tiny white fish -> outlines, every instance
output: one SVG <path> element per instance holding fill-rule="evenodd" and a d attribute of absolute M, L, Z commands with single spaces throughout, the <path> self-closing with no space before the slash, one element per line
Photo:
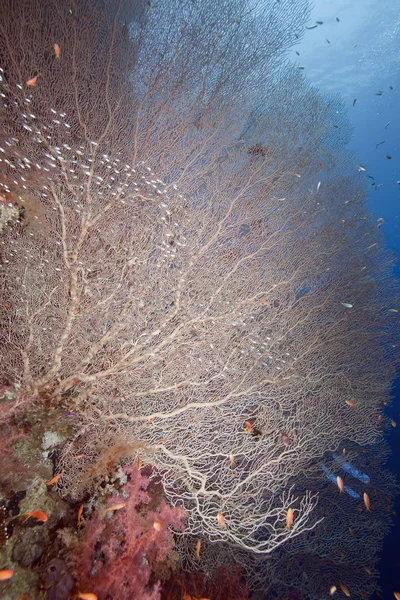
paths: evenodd
<path fill-rule="evenodd" d="M 366 168 L 364 166 L 360 165 L 358 167 L 358 171 L 361 172 L 365 172 L 366 170 Z"/>
<path fill-rule="evenodd" d="M 318 192 L 320 188 L 321 184 L 321 182 L 318 182 L 316 190 Z"/>
<path fill-rule="evenodd" d="M 341 302 L 342 305 L 346 308 L 351 308 L 354 306 L 350 303 L 346 302 Z"/>

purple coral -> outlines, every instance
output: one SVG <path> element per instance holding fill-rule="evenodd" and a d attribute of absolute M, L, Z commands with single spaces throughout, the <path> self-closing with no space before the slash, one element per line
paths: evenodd
<path fill-rule="evenodd" d="M 147 492 L 149 478 L 145 476 L 134 467 L 124 469 L 129 479 L 123 490 L 123 495 L 113 497 L 110 506 L 124 501 L 125 505 L 121 510 L 108 512 L 99 510 L 94 512 L 82 532 L 78 552 L 74 550 L 72 560 L 80 589 L 90 590 L 96 594 L 100 600 L 106 600 L 117 597 L 121 600 L 130 600 L 133 596 L 138 600 L 160 600 L 160 586 L 158 582 L 151 586 L 149 584 L 155 566 L 163 562 L 174 547 L 173 535 L 170 526 L 178 530 L 183 530 L 185 514 L 181 507 L 171 508 L 162 500 L 154 510 L 149 510 L 149 505 L 152 499 Z"/>

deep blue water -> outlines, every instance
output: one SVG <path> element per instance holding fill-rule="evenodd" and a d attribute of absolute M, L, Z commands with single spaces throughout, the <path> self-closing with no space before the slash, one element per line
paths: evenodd
<path fill-rule="evenodd" d="M 387 245 L 400 257 L 400 11 L 399 0 L 362 0 L 350 2 L 346 0 L 315 0 L 309 24 L 313 24 L 317 19 L 324 22 L 316 28 L 306 31 L 305 37 L 290 54 L 295 64 L 304 66 L 304 73 L 321 92 L 339 93 L 344 97 L 354 130 L 354 135 L 349 147 L 357 153 L 359 164 L 366 168 L 365 176 L 369 186 L 368 203 L 374 219 L 384 218 L 383 228 Z M 382 590 L 385 600 L 393 598 L 393 591 L 400 591 L 400 496 L 396 496 L 395 509 L 397 513 L 392 530 L 385 541 L 380 564 Z M 388 465 L 400 483 L 400 376 L 393 384 L 394 401 L 385 411 L 388 416 L 398 422 L 398 428 L 391 428 L 386 437 L 392 450 Z M 394 274 L 400 280 L 400 267 L 398 262 Z"/>

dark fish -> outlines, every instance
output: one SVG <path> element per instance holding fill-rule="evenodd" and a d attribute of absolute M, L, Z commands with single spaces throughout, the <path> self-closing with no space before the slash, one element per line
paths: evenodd
<path fill-rule="evenodd" d="M 367 177 L 374 180 L 374 177 L 370 175 L 367 175 Z"/>
<path fill-rule="evenodd" d="M 353 105 L 352 103 L 353 107 L 354 107 L 356 103 L 357 99 L 356 97 L 353 101 Z"/>
<path fill-rule="evenodd" d="M 379 91 L 374 94 L 380 96 L 384 93 L 382 91 Z"/>
<path fill-rule="evenodd" d="M 392 157 L 391 155 L 386 155 L 386 158 L 390 160 Z"/>
<path fill-rule="evenodd" d="M 385 126 L 385 128 L 386 130 L 390 122 L 387 122 Z"/>
<path fill-rule="evenodd" d="M 331 44 L 329 43 L 331 43 L 330 40 L 326 38 L 327 43 Z"/>
<path fill-rule="evenodd" d="M 300 55 L 300 54 L 297 50 L 296 53 L 299 57 Z"/>
<path fill-rule="evenodd" d="M 341 20 L 337 17 L 336 16 L 336 21 L 338 22 Z"/>
<path fill-rule="evenodd" d="M 393 86 L 391 85 L 389 85 L 390 90 L 393 90 Z"/>
<path fill-rule="evenodd" d="M 376 144 L 376 149 L 381 145 L 386 142 L 384 141 L 382 141 Z"/>
<path fill-rule="evenodd" d="M 316 22 L 318 25 L 322 25 L 323 23 L 323 21 L 321 21 L 317 20 Z"/>

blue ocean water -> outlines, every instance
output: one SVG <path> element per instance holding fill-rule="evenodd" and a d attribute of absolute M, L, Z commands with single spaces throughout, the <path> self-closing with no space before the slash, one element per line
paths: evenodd
<path fill-rule="evenodd" d="M 349 147 L 357 153 L 360 167 L 369 185 L 368 204 L 374 220 L 383 219 L 382 227 L 388 247 L 399 256 L 400 252 L 400 19 L 399 2 L 395 0 L 363 0 L 359 2 L 344 0 L 315 0 L 308 25 L 312 26 L 318 21 L 323 21 L 317 27 L 307 30 L 303 40 L 291 51 L 291 57 L 296 65 L 304 66 L 304 75 L 323 93 L 340 93 L 345 100 L 354 131 Z M 395 514 L 394 527 L 386 538 L 379 565 L 381 574 L 380 584 L 385 599 L 393 598 L 393 591 L 400 590 L 400 496 L 396 497 L 394 507 Z M 388 465 L 400 482 L 400 446 L 399 427 L 391 428 L 386 436 L 392 451 Z M 400 424 L 400 376 L 393 384 L 393 403 L 384 410 L 387 416 Z M 400 278 L 400 267 L 397 261 L 394 274 Z"/>

